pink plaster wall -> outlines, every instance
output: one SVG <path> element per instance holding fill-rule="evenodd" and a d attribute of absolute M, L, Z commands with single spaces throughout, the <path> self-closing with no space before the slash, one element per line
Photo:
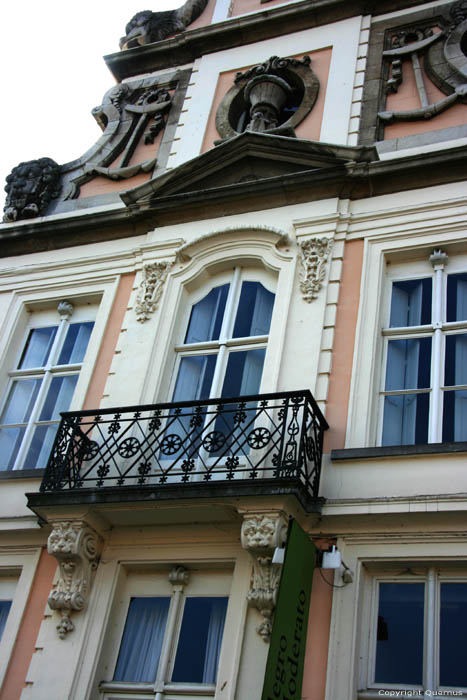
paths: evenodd
<path fill-rule="evenodd" d="M 356 327 L 360 295 L 360 287 L 363 253 L 363 240 L 348 241 L 345 246 L 342 277 L 340 286 L 332 358 L 332 367 L 326 411 L 326 418 L 330 427 L 325 433 L 324 446 L 324 452 L 328 453 L 333 449 L 343 448 L 345 443 L 346 426 Z"/>
<path fill-rule="evenodd" d="M 83 409 L 94 409 L 99 407 L 102 397 L 118 339 L 122 326 L 125 313 L 127 309 L 129 298 L 134 284 L 135 274 L 131 273 L 121 277 L 113 305 L 96 362 L 94 368 L 89 387 L 84 403 Z"/>
<path fill-rule="evenodd" d="M 13 651 L 7 670 L 0 694 L 0 700 L 19 700 L 24 687 L 27 673 L 36 645 L 36 641 L 44 615 L 45 606 L 52 586 L 57 564 L 56 560 L 48 554 L 44 547 L 41 553 L 34 580 Z"/>
<path fill-rule="evenodd" d="M 312 592 L 308 625 L 306 650 L 301 700 L 324 700 L 325 696 L 329 638 L 332 606 L 332 587 L 324 582 L 319 571 L 315 569 L 313 577 Z"/>
<path fill-rule="evenodd" d="M 299 60 L 308 54 L 311 59 L 311 67 L 318 78 L 320 85 L 317 99 L 311 111 L 295 130 L 298 138 L 314 140 L 319 141 L 330 64 L 332 52 L 331 46 L 312 52 L 307 52 L 293 56 Z M 219 74 L 218 80 L 204 137 L 201 152 L 209 151 L 214 145 L 214 141 L 220 138 L 215 125 L 216 112 L 224 96 L 233 85 L 236 72 L 243 72 L 252 66 L 241 66 Z M 264 56 L 263 60 L 267 60 L 268 56 Z"/>

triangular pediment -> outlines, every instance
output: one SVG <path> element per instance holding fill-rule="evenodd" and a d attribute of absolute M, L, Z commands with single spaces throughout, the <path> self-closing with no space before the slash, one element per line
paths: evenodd
<path fill-rule="evenodd" d="M 246 184 L 251 190 L 265 183 L 271 184 L 285 176 L 291 176 L 303 173 L 345 172 L 347 164 L 378 159 L 375 149 L 366 147 L 352 147 L 335 145 L 282 136 L 260 133 L 246 132 L 220 144 L 216 147 L 142 185 L 122 193 L 121 197 L 127 206 L 134 208 L 146 208 L 162 200 L 180 197 L 185 200 L 189 194 L 191 199 L 221 191 L 230 190 L 232 196 Z"/>

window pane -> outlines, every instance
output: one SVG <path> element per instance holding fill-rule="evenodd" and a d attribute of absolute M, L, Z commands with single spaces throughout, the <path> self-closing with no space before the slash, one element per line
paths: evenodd
<path fill-rule="evenodd" d="M 375 683 L 391 683 L 417 685 L 422 684 L 423 656 L 424 601 L 424 583 L 381 583 L 379 587 L 379 602 L 377 632 L 375 678 Z"/>
<path fill-rule="evenodd" d="M 39 418 L 40 421 L 60 420 L 60 412 L 67 411 L 70 405 L 78 378 L 78 374 L 62 376 L 53 378 L 50 384 L 45 401 L 42 408 Z"/>
<path fill-rule="evenodd" d="M 83 361 L 94 323 L 89 322 L 83 323 L 74 323 L 69 326 L 61 352 L 58 361 L 58 365 L 79 363 Z"/>
<path fill-rule="evenodd" d="M 252 350 L 230 353 L 222 390 L 222 398 L 229 398 L 239 396 L 245 396 L 258 393 L 260 386 L 265 354 L 265 348 Z"/>
<path fill-rule="evenodd" d="M 0 640 L 1 640 L 8 616 L 11 605 L 11 601 L 6 601 L 2 600 L 0 603 Z"/>
<path fill-rule="evenodd" d="M 56 433 L 58 429 L 58 422 L 52 425 L 40 425 L 36 427 L 23 465 L 23 469 L 45 468 L 47 464 L 52 448 Z"/>
<path fill-rule="evenodd" d="M 230 285 L 226 284 L 212 289 L 207 296 L 193 306 L 187 332 L 184 343 L 191 343 L 215 340 L 219 338 L 229 287 Z"/>
<path fill-rule="evenodd" d="M 114 677 L 115 681 L 153 682 L 156 677 L 168 613 L 170 601 L 168 597 L 131 598 Z"/>
<path fill-rule="evenodd" d="M 42 367 L 46 364 L 54 341 L 57 330 L 57 326 L 32 329 L 29 334 L 18 368 L 25 369 L 29 368 Z"/>
<path fill-rule="evenodd" d="M 440 685 L 445 686 L 467 686 L 467 667 L 465 663 L 465 632 L 467 625 L 467 583 L 441 583 L 440 617 Z"/>
<path fill-rule="evenodd" d="M 275 295 L 265 289 L 263 285 L 257 282 L 243 282 L 241 292 L 233 333 L 233 337 L 246 337 L 258 335 L 267 335 L 269 331 Z"/>
<path fill-rule="evenodd" d="M 209 598 L 187 598 L 185 605 L 181 629 L 172 677 L 172 682 L 215 683 L 225 620 L 228 598 Z"/>
<path fill-rule="evenodd" d="M 467 273 L 465 273 L 448 275 L 447 286 L 447 322 L 467 320 Z"/>
<path fill-rule="evenodd" d="M 385 396 L 384 406 L 382 446 L 395 445 L 423 444 L 428 442 L 429 394 L 425 393 Z"/>
<path fill-rule="evenodd" d="M 467 385 L 467 334 L 457 334 L 455 335 L 446 335 L 446 342 L 445 375 L 445 386 Z"/>
<path fill-rule="evenodd" d="M 30 379 L 15 380 L 12 385 L 7 401 L 0 420 L 0 424 L 6 425 L 11 424 L 19 424 L 26 423 L 29 419 L 33 407 L 37 397 L 41 382 L 40 378 Z"/>
<path fill-rule="evenodd" d="M 386 391 L 390 391 L 430 387 L 431 355 L 431 338 L 417 338 L 419 339 L 390 340 L 388 344 L 388 350 L 386 374 Z"/>
<path fill-rule="evenodd" d="M 467 391 L 458 390 L 460 391 L 448 391 L 444 392 L 443 423 L 443 436 L 442 438 L 444 442 L 461 441 L 467 441 Z"/>
<path fill-rule="evenodd" d="M 393 282 L 391 303 L 390 322 L 390 327 L 404 327 L 429 324 L 431 320 L 432 292 L 432 282 L 431 278 L 414 280 Z"/>
<path fill-rule="evenodd" d="M 217 358 L 215 354 L 201 355 L 186 356 L 181 358 L 177 380 L 173 396 L 173 401 L 184 401 L 201 400 L 209 398 L 213 376 Z"/>
<path fill-rule="evenodd" d="M 13 468 L 15 461 L 25 433 L 25 427 L 21 428 L 4 428 L 0 429 L 0 471 L 11 469 Z"/>

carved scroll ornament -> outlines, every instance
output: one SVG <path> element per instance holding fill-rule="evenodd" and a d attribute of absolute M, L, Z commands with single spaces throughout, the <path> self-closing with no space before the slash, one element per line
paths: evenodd
<path fill-rule="evenodd" d="M 138 321 L 143 322 L 147 321 L 156 308 L 162 293 L 164 283 L 168 273 L 173 263 L 170 261 L 165 260 L 145 265 L 142 270 L 142 280 L 137 295 L 137 300 L 135 309 Z"/>
<path fill-rule="evenodd" d="M 61 621 L 57 626 L 58 636 L 62 639 L 75 628 L 71 618 L 71 612 L 80 611 L 86 606 L 90 594 L 92 574 L 97 565 L 101 547 L 101 541 L 96 532 L 83 521 L 62 521 L 54 524 L 53 530 L 48 539 L 48 552 L 57 559 L 59 566 L 59 580 L 56 588 L 51 591 L 48 601 L 50 608 L 61 613 Z"/>
<path fill-rule="evenodd" d="M 275 548 L 283 546 L 286 538 L 287 528 L 287 521 L 283 513 L 245 514 L 241 532 L 241 540 L 243 548 L 247 550 L 253 559 L 253 571 L 250 590 L 247 597 L 249 605 L 256 608 L 263 617 L 263 621 L 257 629 L 258 634 L 262 637 L 265 642 L 269 641 L 272 630 L 272 622 L 277 599 L 281 570 L 281 566 L 271 563 Z"/>
<path fill-rule="evenodd" d="M 302 265 L 300 287 L 304 300 L 309 303 L 316 299 L 321 288 L 326 274 L 326 265 L 332 246 L 332 241 L 327 238 L 313 238 L 299 243 L 300 254 Z"/>

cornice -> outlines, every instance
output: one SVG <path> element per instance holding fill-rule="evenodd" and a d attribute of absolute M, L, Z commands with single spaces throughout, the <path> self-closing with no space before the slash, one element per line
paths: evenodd
<path fill-rule="evenodd" d="M 151 72 L 165 68 L 188 64 L 200 56 L 265 40 L 276 36 L 283 35 L 364 14 L 379 15 L 388 12 L 420 5 L 426 3 L 415 0 L 355 0 L 351 3 L 346 0 L 303 0 L 288 5 L 264 9 L 262 11 L 233 18 L 201 28 L 181 33 L 170 39 L 104 56 L 104 60 L 117 81 L 144 73 Z"/>

